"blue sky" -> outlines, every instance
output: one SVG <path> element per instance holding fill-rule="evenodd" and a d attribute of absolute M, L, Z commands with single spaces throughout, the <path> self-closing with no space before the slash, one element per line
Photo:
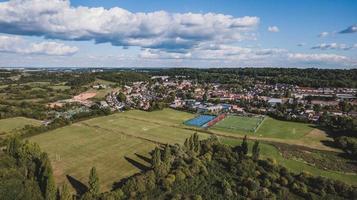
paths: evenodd
<path fill-rule="evenodd" d="M 88 1 L 78 0 L 67 1 L 59 0 L 13 0 L 9 1 L 0 1 L 0 67 L 7 67 L 112 67 L 267 67 L 308 67 L 331 68 L 357 68 L 357 1 L 333 0 L 295 1 L 284 0 L 244 1 L 183 0 L 179 1 L 115 0 L 92 0 Z"/>

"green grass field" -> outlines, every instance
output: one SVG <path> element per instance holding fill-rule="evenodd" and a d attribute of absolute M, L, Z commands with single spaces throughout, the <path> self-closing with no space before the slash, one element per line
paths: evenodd
<path fill-rule="evenodd" d="M 16 118 L 1 119 L 0 122 L 0 132 L 13 132 L 24 127 L 24 126 L 29 125 L 37 126 L 41 125 L 41 122 L 37 120 L 23 117 L 14 117 Z"/>
<path fill-rule="evenodd" d="M 288 139 L 297 139 L 301 138 L 310 132 L 315 128 L 313 124 L 294 122 L 282 121 L 267 117 L 264 121 L 263 123 L 257 131 L 256 134 L 260 136 L 275 138 Z"/>
<path fill-rule="evenodd" d="M 286 139 L 300 139 L 311 132 L 315 127 L 311 124 L 305 123 L 291 122 L 278 120 L 268 117 L 266 117 L 262 123 L 258 128 L 255 133 L 251 131 L 243 130 L 240 128 L 245 126 L 250 127 L 247 129 L 251 129 L 256 126 L 256 124 L 259 119 L 247 117 L 231 116 L 214 125 L 211 129 L 214 130 L 223 131 L 229 133 L 259 137 L 271 138 Z"/>
<path fill-rule="evenodd" d="M 257 124 L 260 124 L 261 118 L 254 117 L 234 116 L 227 116 L 226 118 L 214 125 L 215 128 L 222 129 L 228 129 L 232 131 L 241 131 L 254 132 L 254 130 L 257 126 Z"/>
<path fill-rule="evenodd" d="M 169 109 L 165 109 L 161 111 L 147 112 L 135 110 L 91 119 L 77 123 L 45 133 L 31 137 L 30 140 L 39 144 L 43 150 L 49 153 L 54 168 L 54 172 L 57 182 L 60 183 L 66 180 L 67 174 L 86 184 L 89 171 L 92 166 L 96 167 L 99 174 L 100 180 L 103 190 L 110 189 L 114 181 L 118 181 L 122 178 L 127 177 L 135 173 L 140 171 L 140 165 L 148 166 L 148 163 L 141 156 L 150 157 L 148 154 L 158 143 L 165 144 L 183 143 L 194 131 L 189 129 L 182 122 L 194 117 L 194 115 Z M 357 184 L 357 175 L 345 175 L 340 173 L 321 170 L 308 165 L 302 162 L 284 159 L 279 152 L 274 146 L 266 144 L 261 145 L 263 157 L 273 157 L 279 163 L 297 172 L 304 170 L 316 175 L 322 175 L 352 183 Z M 240 144 L 240 139 L 225 138 L 221 138 L 224 143 L 232 145 Z M 200 131 L 199 134 L 201 139 L 208 137 L 210 135 Z"/>
<path fill-rule="evenodd" d="M 39 144 L 43 150 L 49 153 L 54 169 L 56 181 L 60 183 L 66 179 L 66 175 L 72 176 L 86 184 L 89 171 L 92 166 L 96 166 L 104 189 L 110 189 L 114 182 L 140 171 L 124 157 L 128 157 L 142 164 L 147 165 L 145 161 L 139 158 L 135 153 L 145 156 L 158 144 L 154 142 L 167 143 L 181 143 L 194 132 L 174 126 L 192 117 L 192 115 L 187 113 L 168 110 L 153 112 L 150 113 L 136 110 L 88 120 L 49 132 L 32 137 L 30 140 Z M 208 137 L 207 134 L 201 137 Z"/>

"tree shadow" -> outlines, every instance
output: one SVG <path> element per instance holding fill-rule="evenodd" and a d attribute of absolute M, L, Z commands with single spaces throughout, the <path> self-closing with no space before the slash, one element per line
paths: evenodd
<path fill-rule="evenodd" d="M 152 168 L 146 166 L 141 163 L 134 160 L 128 157 L 124 156 L 125 159 L 131 164 L 135 167 L 144 172 L 150 169 Z"/>
<path fill-rule="evenodd" d="M 73 177 L 69 175 L 66 175 L 67 178 L 72 187 L 73 187 L 78 195 L 82 195 L 86 192 L 88 191 L 88 187 L 84 184 L 78 180 Z"/>
<path fill-rule="evenodd" d="M 122 187 L 129 179 L 137 175 L 141 174 L 142 173 L 138 173 L 134 174 L 128 177 L 124 178 L 119 181 L 113 183 L 112 188 L 112 190 L 115 190 Z"/>
<path fill-rule="evenodd" d="M 334 141 L 328 140 L 324 140 L 320 141 L 323 145 L 334 148 L 338 149 L 339 148 Z"/>
<path fill-rule="evenodd" d="M 150 164 L 151 162 L 151 158 L 149 158 L 145 156 L 141 155 L 137 153 L 135 153 L 136 156 L 146 162 Z"/>

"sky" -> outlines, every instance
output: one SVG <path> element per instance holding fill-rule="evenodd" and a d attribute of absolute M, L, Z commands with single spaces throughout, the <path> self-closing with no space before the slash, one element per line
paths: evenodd
<path fill-rule="evenodd" d="M 0 0 L 0 67 L 195 67 L 199 68 L 212 67 L 296 67 L 339 68 L 343 69 L 357 68 L 357 1 L 351 0 L 249 0 L 149 0 L 12 0 L 8 1 Z"/>

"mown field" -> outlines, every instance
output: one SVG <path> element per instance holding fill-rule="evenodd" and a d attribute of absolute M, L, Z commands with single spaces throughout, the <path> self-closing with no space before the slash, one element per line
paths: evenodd
<path fill-rule="evenodd" d="M 148 166 L 147 158 L 151 158 L 148 153 L 157 145 L 169 143 L 183 143 L 185 139 L 195 132 L 181 123 L 195 116 L 191 115 L 193 114 L 166 109 L 162 111 L 146 112 L 135 110 L 92 119 L 73 124 L 66 127 L 32 137 L 30 140 L 39 144 L 43 150 L 49 153 L 54 169 L 56 180 L 59 184 L 68 178 L 65 176 L 70 176 L 83 183 L 87 183 L 87 178 L 89 171 L 92 166 L 96 166 L 99 174 L 103 189 L 110 189 L 114 182 L 138 172 Z M 357 176 L 322 170 L 306 164 L 300 161 L 284 159 L 279 152 L 278 149 L 271 145 L 263 143 L 261 144 L 262 156 L 274 158 L 277 162 L 296 172 L 306 171 L 315 175 L 320 175 L 336 179 L 345 181 L 349 183 L 357 184 Z M 240 139 L 221 137 L 222 142 L 231 145 L 237 145 L 241 143 Z M 199 134 L 201 138 L 209 137 L 209 135 L 200 130 Z"/>
<path fill-rule="evenodd" d="M 30 125 L 37 126 L 41 125 L 41 121 L 33 119 L 22 117 L 15 117 L 13 118 L 1 119 L 0 122 L 0 132 L 6 132 L 8 133 L 13 132 L 26 126 L 26 125 Z"/>
<path fill-rule="evenodd" d="M 241 131 L 254 132 L 254 130 L 257 126 L 258 123 L 260 123 L 260 118 L 253 117 L 235 116 L 228 116 L 226 118 L 214 125 L 214 128 L 225 130 L 234 131 Z"/>
<path fill-rule="evenodd" d="M 235 134 L 245 135 L 257 137 L 273 138 L 282 139 L 300 139 L 311 132 L 315 127 L 311 124 L 294 122 L 282 121 L 278 120 L 268 117 L 266 117 L 255 133 L 250 130 L 255 127 L 258 119 L 243 117 L 235 116 L 233 117 L 229 117 L 223 120 L 212 127 L 211 126 L 211 130 L 217 130 Z M 244 130 L 244 127 L 247 127 L 248 130 Z"/>

